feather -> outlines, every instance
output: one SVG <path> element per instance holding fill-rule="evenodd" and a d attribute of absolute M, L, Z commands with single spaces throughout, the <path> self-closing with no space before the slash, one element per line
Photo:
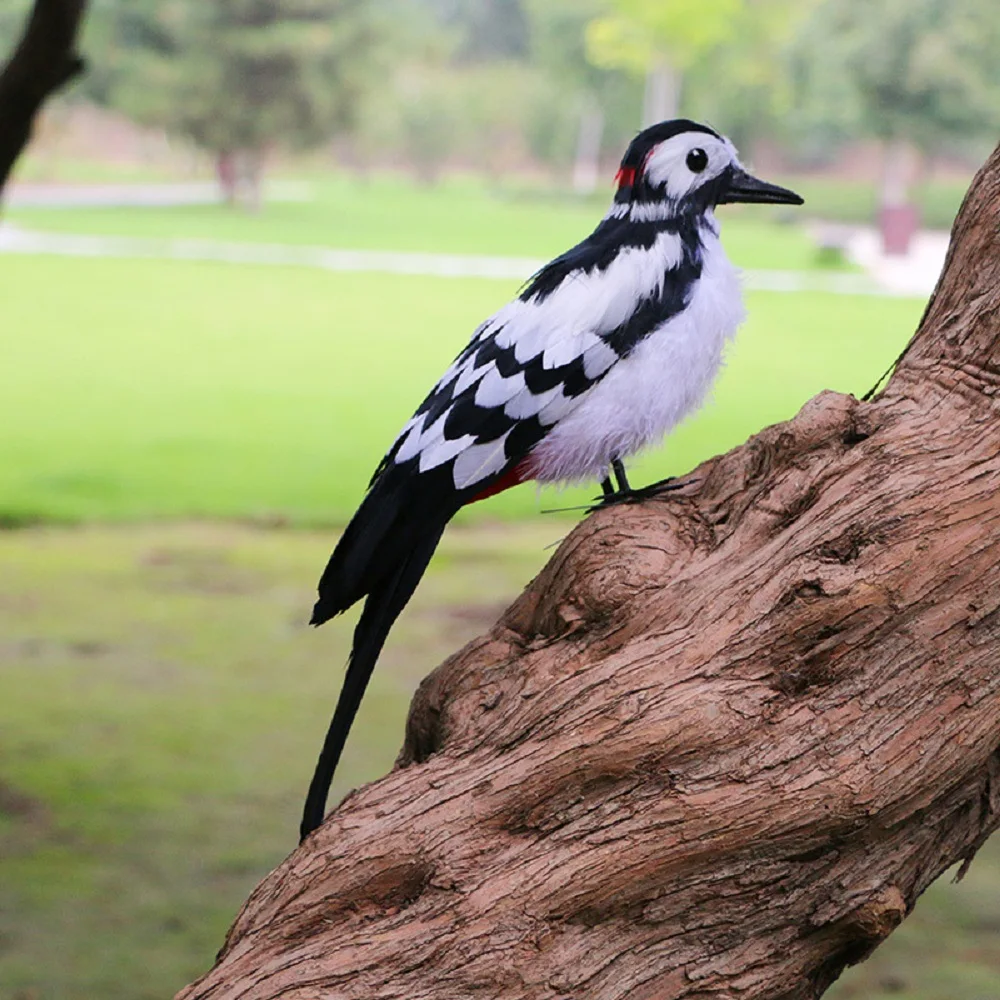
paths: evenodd
<path fill-rule="evenodd" d="M 374 667 L 389 631 L 415 590 L 435 550 L 448 519 L 438 519 L 407 532 L 409 544 L 405 550 L 385 554 L 394 569 L 368 595 L 354 634 L 354 640 L 344 682 L 308 791 L 300 827 L 300 842 L 322 823 L 331 782 Z"/>
<path fill-rule="evenodd" d="M 338 542 L 321 578 L 311 623 L 318 625 L 364 599 L 344 682 L 309 791 L 301 827 L 303 838 L 322 821 L 330 782 L 382 645 L 429 563 L 446 524 L 462 506 L 528 480 L 571 481 L 604 477 L 608 465 L 654 442 L 703 402 L 721 365 L 723 349 L 743 317 L 737 272 L 724 257 L 711 208 L 723 198 L 727 166 L 739 167 L 734 148 L 713 130 L 684 119 L 647 128 L 632 141 L 622 163 L 614 205 L 591 235 L 538 271 L 515 299 L 484 322 L 406 424 L 379 465 L 361 505 Z M 695 148 L 704 151 L 705 168 L 689 167 L 688 156 Z"/>

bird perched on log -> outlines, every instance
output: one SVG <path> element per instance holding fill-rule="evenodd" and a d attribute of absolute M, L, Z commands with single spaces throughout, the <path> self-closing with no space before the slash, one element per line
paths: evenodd
<path fill-rule="evenodd" d="M 408 421 L 377 468 L 359 508 L 340 539 L 321 578 L 311 624 L 319 625 L 364 599 L 343 686 L 309 790 L 300 831 L 303 839 L 322 822 L 331 780 L 384 639 L 417 586 L 449 520 L 464 506 L 531 479 L 544 484 L 601 481 L 604 504 L 635 500 L 675 486 L 669 481 L 636 491 L 628 484 L 622 460 L 657 441 L 702 403 L 720 367 L 724 347 L 744 318 L 739 277 L 721 247 L 714 207 L 733 202 L 802 204 L 797 194 L 755 178 L 743 168 L 730 141 L 707 126 L 674 119 L 646 128 L 629 144 L 616 177 L 617 189 L 611 208 L 591 235 L 538 271 L 515 299 L 484 322 Z"/>

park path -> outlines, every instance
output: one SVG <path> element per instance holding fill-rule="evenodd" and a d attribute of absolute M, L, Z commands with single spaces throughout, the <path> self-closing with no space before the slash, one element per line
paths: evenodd
<path fill-rule="evenodd" d="M 63 208 L 81 208 L 176 207 L 221 203 L 218 183 L 214 181 L 99 183 L 64 183 L 15 181 L 5 193 L 4 201 L 9 207 L 58 209 Z M 272 201 L 305 201 L 311 197 L 310 185 L 295 181 L 272 181 L 267 184 L 267 200 Z"/>
<path fill-rule="evenodd" d="M 207 261 L 246 265 L 303 266 L 338 272 L 367 272 L 447 278 L 480 278 L 525 281 L 547 262 L 538 258 L 342 249 L 321 246 L 239 242 L 186 238 L 168 239 L 75 234 L 29 231 L 5 222 L 0 227 L 0 253 L 163 260 Z M 826 271 L 792 271 L 751 269 L 742 271 L 748 289 L 781 292 L 821 291 L 834 294 L 890 296 L 925 294 L 933 287 L 933 279 L 927 289 L 911 287 L 893 288 L 880 283 L 867 274 Z"/>
<path fill-rule="evenodd" d="M 199 239 L 157 239 L 28 232 L 0 223 L 0 252 L 207 261 L 246 264 L 307 266 L 333 271 L 368 272 L 464 278 L 477 277 L 524 281 L 546 262 L 529 258 L 352 250 L 318 246 L 241 243 Z M 810 271 L 745 270 L 747 288 L 783 292 L 822 291 L 837 294 L 927 297 L 933 289 L 943 265 L 948 244 L 948 233 L 928 231 L 918 233 L 907 255 L 890 257 L 882 253 L 879 235 L 874 228 L 815 221 L 809 224 L 815 243 L 840 248 L 848 259 L 863 268 L 863 275 L 814 270 Z M 220 202 L 219 186 L 210 180 L 189 182 L 93 184 L 14 183 L 6 195 L 6 204 L 23 207 L 161 207 Z M 309 184 L 295 181 L 271 181 L 267 188 L 267 200 L 290 201 L 308 200 L 311 195 Z"/>

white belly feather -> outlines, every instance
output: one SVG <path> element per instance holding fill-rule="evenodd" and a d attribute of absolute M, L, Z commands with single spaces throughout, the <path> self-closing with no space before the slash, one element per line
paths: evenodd
<path fill-rule="evenodd" d="M 721 367 L 725 346 L 745 317 L 738 270 L 730 263 L 714 233 L 704 231 L 703 271 L 693 290 L 688 307 L 653 331 L 624 359 L 618 362 L 601 381 L 581 396 L 577 407 L 559 421 L 532 453 L 532 472 L 541 482 L 571 482 L 605 478 L 611 460 L 627 457 L 655 443 L 703 403 Z"/>

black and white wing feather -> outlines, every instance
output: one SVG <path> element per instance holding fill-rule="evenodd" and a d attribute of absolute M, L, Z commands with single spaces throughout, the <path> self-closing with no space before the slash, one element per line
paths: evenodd
<path fill-rule="evenodd" d="M 683 233 L 677 226 L 628 224 L 609 218 L 588 239 L 541 270 L 517 298 L 484 323 L 417 410 L 378 467 L 362 503 L 338 543 L 321 578 L 311 623 L 319 625 L 365 597 L 365 607 L 356 630 L 345 681 L 309 790 L 300 831 L 303 837 L 321 823 L 331 779 L 386 635 L 420 579 L 447 523 L 461 506 L 488 492 L 513 472 L 521 471 L 512 481 L 546 477 L 546 469 L 532 467 L 532 452 L 560 422 L 582 405 L 589 392 L 651 332 L 684 309 L 701 270 L 697 232 Z"/>
<path fill-rule="evenodd" d="M 609 220 L 588 239 L 542 269 L 516 299 L 483 323 L 401 432 L 373 478 L 372 488 L 390 468 L 405 466 L 418 477 L 444 467 L 451 471 L 450 481 L 441 480 L 461 507 L 527 459 L 549 430 L 581 404 L 589 390 L 653 330 L 684 309 L 701 269 L 697 232 L 681 233 L 677 227 L 629 225 L 627 243 L 605 231 L 617 225 Z M 523 478 L 545 478 L 545 469 L 532 469 Z"/>

